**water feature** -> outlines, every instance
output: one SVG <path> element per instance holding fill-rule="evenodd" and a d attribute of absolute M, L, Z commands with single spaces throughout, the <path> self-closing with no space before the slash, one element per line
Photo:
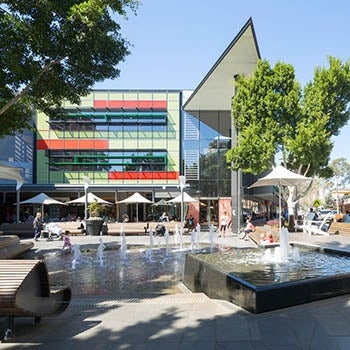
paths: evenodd
<path fill-rule="evenodd" d="M 169 255 L 169 231 L 167 228 L 165 231 L 164 237 L 165 241 L 166 257 L 170 256 Z"/>
<path fill-rule="evenodd" d="M 280 233 L 280 246 L 279 244 L 280 261 L 287 261 L 288 259 L 289 254 L 290 250 L 288 238 L 288 235 L 289 233 L 287 229 L 288 228 L 282 227 Z"/>
<path fill-rule="evenodd" d="M 71 267 L 71 258 L 70 254 L 58 254 L 48 255 L 45 260 L 49 273 L 50 285 L 68 285 L 71 287 L 73 296 L 84 295 L 125 295 L 129 297 L 138 293 L 147 294 L 181 293 L 181 282 L 183 275 L 183 271 L 186 252 L 174 251 L 170 251 L 168 257 L 166 257 L 166 249 L 155 249 L 152 253 L 152 263 L 145 259 L 144 250 L 139 247 L 128 246 L 127 261 L 127 265 L 123 257 L 124 253 L 121 249 L 110 250 L 108 244 L 104 252 L 104 264 L 102 266 L 96 262 L 96 251 L 82 251 L 80 262 L 73 270 Z"/>
<path fill-rule="evenodd" d="M 150 262 L 152 262 L 152 254 L 154 245 L 154 241 L 153 232 L 151 228 L 149 230 L 149 246 L 147 250 L 146 251 L 146 259 Z"/>
<path fill-rule="evenodd" d="M 81 257 L 81 255 L 80 246 L 77 244 L 73 244 L 72 250 L 73 252 L 73 258 L 71 262 L 72 269 L 75 269 L 76 267 L 76 265 L 79 261 Z"/>
<path fill-rule="evenodd" d="M 177 248 L 179 241 L 179 229 L 177 224 L 175 225 L 174 238 L 174 243 Z"/>
<path fill-rule="evenodd" d="M 209 229 L 209 236 L 210 252 L 212 253 L 214 249 L 214 235 L 215 229 L 213 224 L 210 224 Z"/>
<path fill-rule="evenodd" d="M 191 249 L 192 253 L 193 253 L 195 249 L 196 237 L 196 231 L 194 228 L 191 232 Z"/>
<path fill-rule="evenodd" d="M 191 290 L 195 292 L 203 292 L 212 298 L 228 300 L 252 312 L 257 313 L 278 309 L 289 306 L 296 305 L 333 296 L 350 293 L 350 260 L 348 256 L 340 255 L 330 251 L 324 252 L 299 246 L 290 247 L 289 243 L 276 248 L 262 249 L 250 248 L 240 249 L 234 248 L 228 251 L 214 252 L 210 254 L 189 254 L 186 258 L 184 274 L 184 283 Z"/>
<path fill-rule="evenodd" d="M 99 261 L 101 266 L 103 266 L 103 261 L 105 245 L 104 244 L 101 237 L 99 239 L 99 245 L 97 249 L 97 257 Z"/>
<path fill-rule="evenodd" d="M 124 266 L 127 264 L 127 246 L 125 234 L 122 230 L 121 235 L 121 242 L 120 253 L 120 257 Z"/>
<path fill-rule="evenodd" d="M 200 247 L 200 241 L 201 231 L 201 227 L 199 223 L 198 222 L 195 229 L 196 231 L 196 241 L 195 239 L 196 248 L 199 249 Z"/>
<path fill-rule="evenodd" d="M 180 245 L 179 249 L 182 250 L 183 250 L 183 243 L 184 229 L 184 225 L 181 225 L 181 226 L 179 230 L 179 235 Z"/>
<path fill-rule="evenodd" d="M 343 294 L 350 293 L 350 258 L 331 251 L 325 252 L 294 245 L 286 244 L 286 258 L 281 259 L 280 247 L 267 249 L 230 248 L 223 250 L 213 244 L 214 227 L 209 227 L 209 243 L 199 252 L 189 253 L 191 250 L 179 250 L 173 242 L 169 245 L 169 236 L 165 234 L 165 245 L 153 249 L 152 234 L 148 245 L 141 247 L 127 246 L 124 232 L 121 232 L 121 245 L 115 250 L 109 247 L 103 251 L 103 264 L 96 264 L 96 252 L 86 252 L 73 254 L 82 263 L 70 266 L 72 254 L 60 254 L 56 257 L 50 257 L 50 275 L 53 279 L 53 285 L 71 283 L 73 292 L 77 294 L 104 294 L 148 292 L 179 292 L 180 279 L 192 291 L 205 293 L 212 298 L 228 300 L 254 313 L 263 312 Z M 60 273 L 68 271 L 70 278 L 60 279 Z M 80 251 L 74 247 L 73 251 Z"/>

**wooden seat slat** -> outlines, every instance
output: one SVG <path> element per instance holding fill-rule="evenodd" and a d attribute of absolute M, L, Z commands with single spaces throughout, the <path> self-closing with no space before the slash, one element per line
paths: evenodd
<path fill-rule="evenodd" d="M 336 234 L 348 236 L 350 235 L 350 223 L 333 221 L 327 231 L 330 234 Z"/>

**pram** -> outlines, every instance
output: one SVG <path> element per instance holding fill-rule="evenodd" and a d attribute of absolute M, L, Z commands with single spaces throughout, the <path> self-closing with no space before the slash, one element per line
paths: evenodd
<path fill-rule="evenodd" d="M 53 240 L 54 238 L 61 239 L 62 230 L 57 223 L 49 223 L 45 225 L 45 231 L 48 232 L 48 240 Z"/>
<path fill-rule="evenodd" d="M 164 236 L 165 232 L 165 227 L 163 223 L 159 222 L 156 226 L 155 231 L 155 236 Z"/>

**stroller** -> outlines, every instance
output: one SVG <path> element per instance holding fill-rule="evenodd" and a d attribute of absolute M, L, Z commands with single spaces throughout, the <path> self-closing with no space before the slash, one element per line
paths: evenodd
<path fill-rule="evenodd" d="M 49 223 L 47 224 L 46 224 L 45 228 L 48 233 L 48 237 L 47 240 L 53 240 L 54 238 L 59 239 L 61 239 L 62 235 L 62 230 L 57 223 Z"/>
<path fill-rule="evenodd" d="M 164 236 L 165 232 L 165 227 L 163 223 L 161 222 L 160 222 L 156 225 L 155 230 L 155 236 Z"/>

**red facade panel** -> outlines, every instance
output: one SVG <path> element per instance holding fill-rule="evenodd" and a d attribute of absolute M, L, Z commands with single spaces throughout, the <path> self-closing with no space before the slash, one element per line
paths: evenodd
<path fill-rule="evenodd" d="M 85 140 L 87 139 L 82 140 L 68 139 L 60 140 L 46 139 L 41 140 L 37 140 L 37 150 L 56 149 L 92 149 L 105 150 L 109 148 L 108 140 L 95 139 Z"/>
<path fill-rule="evenodd" d="M 109 172 L 108 176 L 109 180 L 138 180 L 136 179 L 143 180 L 174 180 L 178 179 L 178 172 L 174 171 L 166 172 L 168 171 L 149 172 L 145 171 L 143 172 L 131 171 L 127 171 L 125 172 Z"/>
<path fill-rule="evenodd" d="M 138 109 L 136 108 L 143 109 L 156 109 L 167 110 L 167 100 L 94 100 L 94 109 L 104 109 L 108 108 L 119 109 L 123 108 L 124 109 Z"/>

